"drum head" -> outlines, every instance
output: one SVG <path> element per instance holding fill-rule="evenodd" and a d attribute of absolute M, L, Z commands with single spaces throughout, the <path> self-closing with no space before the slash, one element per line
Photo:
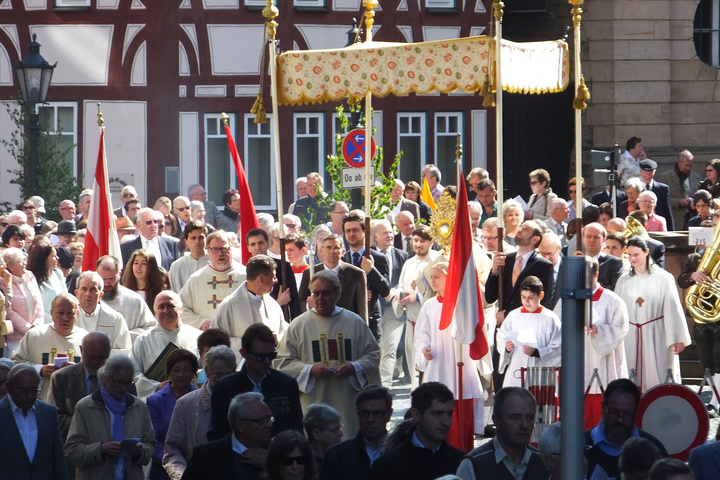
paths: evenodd
<path fill-rule="evenodd" d="M 689 388 L 679 384 L 662 384 L 654 387 L 645 392 L 640 401 L 637 418 L 639 428 L 656 437 L 662 442 L 671 457 L 687 461 L 691 449 L 706 442 L 709 430 L 709 418 L 704 405 L 698 394 Z"/>

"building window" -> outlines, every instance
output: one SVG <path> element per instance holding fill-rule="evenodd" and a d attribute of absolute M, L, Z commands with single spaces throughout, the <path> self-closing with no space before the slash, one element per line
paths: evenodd
<path fill-rule="evenodd" d="M 463 114 L 460 112 L 440 112 L 435 115 L 435 164 L 443 174 L 443 179 L 445 184 L 456 184 L 455 177 L 456 167 L 455 163 L 457 142 L 457 134 L 461 133 L 461 142 L 464 137 L 462 130 L 463 122 L 462 123 Z"/>
<path fill-rule="evenodd" d="M 267 115 L 268 121 L 264 124 L 258 124 L 254 123 L 255 114 L 245 114 L 245 146 L 243 160 L 248 182 L 256 209 L 261 210 L 270 210 L 276 208 L 276 189 L 274 155 L 271 136 L 272 114 Z"/>
<path fill-rule="evenodd" d="M 236 188 L 237 182 L 225 132 L 224 126 L 219 114 L 205 114 L 205 136 L 204 140 L 205 152 L 205 170 L 206 188 L 208 199 L 222 206 L 222 194 L 230 188 Z M 231 132 L 236 132 L 236 115 L 230 112 L 228 123 Z"/>
<path fill-rule="evenodd" d="M 294 179 L 312 172 L 324 172 L 325 168 L 324 161 L 325 152 L 324 147 L 324 113 L 296 113 L 294 116 L 294 126 L 295 130 L 294 141 Z"/>
<path fill-rule="evenodd" d="M 700 59 L 706 64 L 716 68 L 720 67 L 720 0 L 701 0 L 698 6 L 695 14 L 693 34 L 696 51 Z"/>
<path fill-rule="evenodd" d="M 38 105 L 38 112 L 40 124 L 47 135 L 57 141 L 57 152 L 66 154 L 65 159 L 68 165 L 72 167 L 73 175 L 77 178 L 78 171 L 77 166 L 77 104 L 73 102 L 50 102 L 43 105 Z"/>
<path fill-rule="evenodd" d="M 293 0 L 293 4 L 296 8 L 300 10 L 307 9 L 325 9 L 326 5 L 325 0 Z"/>
<path fill-rule="evenodd" d="M 399 174 L 401 179 L 406 183 L 411 180 L 417 180 L 420 176 L 422 166 L 426 164 L 426 153 L 427 148 L 425 139 L 426 131 L 426 118 L 425 113 L 398 113 L 397 123 L 398 121 L 398 141 L 399 151 L 403 152 L 400 163 Z"/>
<path fill-rule="evenodd" d="M 430 11 L 448 12 L 452 12 L 457 11 L 456 0 L 425 0 L 425 8 Z"/>

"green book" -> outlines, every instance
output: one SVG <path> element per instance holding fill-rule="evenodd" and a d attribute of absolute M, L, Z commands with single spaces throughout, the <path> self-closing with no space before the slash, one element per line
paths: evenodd
<path fill-rule="evenodd" d="M 179 347 L 170 341 L 145 373 L 145 376 L 150 379 L 160 382 L 167 380 L 165 369 L 168 355 L 174 351 L 179 349 Z"/>

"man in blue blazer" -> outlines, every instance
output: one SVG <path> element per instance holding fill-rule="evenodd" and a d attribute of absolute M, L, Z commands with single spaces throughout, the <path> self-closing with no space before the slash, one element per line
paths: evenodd
<path fill-rule="evenodd" d="M 148 207 L 140 209 L 135 220 L 135 225 L 139 235 L 134 240 L 127 242 L 121 244 L 121 249 L 123 265 L 125 266 L 130 259 L 134 251 L 140 249 L 144 249 L 154 254 L 157 258 L 158 264 L 168 271 L 171 265 L 179 256 L 176 241 L 169 240 L 159 235 L 160 230 L 163 224 L 162 214 Z"/>
<path fill-rule="evenodd" d="M 699 446 L 691 450 L 689 460 L 689 465 L 693 472 L 695 480 L 715 480 L 718 476 L 718 472 L 720 472 L 720 441 L 715 442 Z"/>
<path fill-rule="evenodd" d="M 38 389 L 40 378 L 32 364 L 18 364 L 11 369 L 7 377 L 8 394 L 0 402 L 0 477 L 16 480 L 68 480 L 68 474 L 56 407 L 50 404 L 37 400 Z M 20 435 L 20 427 L 31 432 L 25 436 Z"/>

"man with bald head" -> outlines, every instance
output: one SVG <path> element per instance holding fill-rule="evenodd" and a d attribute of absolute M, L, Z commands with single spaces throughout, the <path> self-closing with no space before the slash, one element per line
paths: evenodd
<path fill-rule="evenodd" d="M 110 356 L 111 346 L 108 336 L 102 332 L 94 331 L 88 333 L 83 339 L 80 349 L 82 356 L 82 361 L 61 369 L 51 377 L 51 385 L 48 400 L 58 408 L 62 438 L 66 439 L 74 411 L 75 406 L 79 400 L 97 390 L 99 386 L 97 375 L 99 368 L 103 366 Z"/>
<path fill-rule="evenodd" d="M 41 377 L 41 390 L 39 394 L 40 399 L 47 402 L 51 375 L 58 370 L 80 359 L 80 346 L 83 339 L 88 332 L 76 325 L 79 305 L 75 297 L 67 293 L 60 293 L 52 302 L 51 311 L 52 323 L 44 324 L 30 329 L 23 338 L 12 356 L 13 361 L 33 364 Z M 63 357 L 68 361 L 63 364 Z"/>
<path fill-rule="evenodd" d="M 550 231 L 545 233 L 537 249 L 538 253 L 553 264 L 554 286 L 553 291 L 550 292 L 551 298 L 548 307 L 552 309 L 555 305 L 557 303 L 559 291 L 558 286 L 558 277 L 562 253 L 561 254 L 562 245 L 559 237 L 554 233 Z"/>
<path fill-rule="evenodd" d="M 395 218 L 395 225 L 398 232 L 394 237 L 394 247 L 406 251 L 409 257 L 414 255 L 412 244 L 413 242 L 412 237 L 412 233 L 415 228 L 415 218 L 412 213 L 406 211 L 400 211 Z"/>
<path fill-rule="evenodd" d="M 617 281 L 621 275 L 623 267 L 622 260 L 612 255 L 607 254 L 602 251 L 607 233 L 606 229 L 599 223 L 593 222 L 584 227 L 582 235 L 583 242 L 586 251 L 586 255 L 595 259 L 599 262 L 599 274 L 598 283 L 605 288 L 610 290 L 614 290 Z"/>

